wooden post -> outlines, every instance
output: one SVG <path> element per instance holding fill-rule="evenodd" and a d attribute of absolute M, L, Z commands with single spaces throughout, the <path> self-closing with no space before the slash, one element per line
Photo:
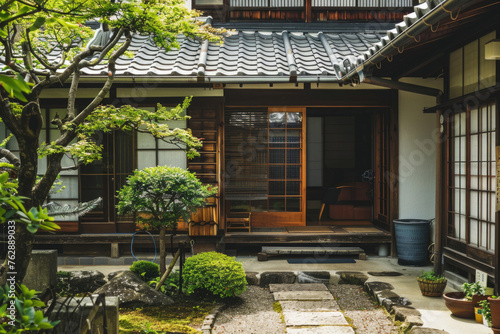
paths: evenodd
<path fill-rule="evenodd" d="M 437 275 L 441 275 L 443 271 L 442 257 L 443 251 L 443 190 L 445 186 L 443 176 L 443 140 L 444 133 L 440 133 L 439 139 L 436 145 L 436 188 L 435 211 L 435 237 L 434 254 L 434 271 Z M 436 114 L 436 126 L 439 130 L 444 123 L 442 125 L 440 120 L 443 116 L 440 110 Z"/>
<path fill-rule="evenodd" d="M 392 236 L 391 253 L 392 258 L 397 256 L 396 245 L 395 232 L 393 220 L 399 218 L 399 145 L 398 122 L 398 90 L 391 90 L 392 95 L 391 104 L 389 112 L 389 131 L 390 165 L 390 182 L 389 186 L 390 196 L 390 205 L 388 218 L 390 226 L 390 231 Z"/>

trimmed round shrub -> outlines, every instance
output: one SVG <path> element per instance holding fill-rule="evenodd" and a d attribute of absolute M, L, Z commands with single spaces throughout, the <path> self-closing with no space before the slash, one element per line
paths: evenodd
<path fill-rule="evenodd" d="M 156 278 L 160 276 L 159 265 L 155 263 L 148 261 L 147 261 L 142 260 L 133 262 L 129 270 L 141 276 L 144 272 L 144 280 L 147 282 Z"/>
<path fill-rule="evenodd" d="M 234 257 L 230 257 L 224 254 L 213 252 L 204 252 L 186 259 L 183 270 L 184 291 L 189 294 L 196 292 L 211 292 L 214 296 L 218 296 L 224 298 L 236 296 L 244 292 L 247 284 L 246 277 L 242 264 L 234 259 Z"/>

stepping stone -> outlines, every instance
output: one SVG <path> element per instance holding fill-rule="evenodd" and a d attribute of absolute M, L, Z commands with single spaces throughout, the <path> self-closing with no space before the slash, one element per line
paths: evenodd
<path fill-rule="evenodd" d="M 300 283 L 305 283 L 309 284 L 314 283 L 323 283 L 328 284 L 330 281 L 330 273 L 327 271 L 319 271 L 317 272 L 299 272 L 297 276 L 297 282 Z"/>
<path fill-rule="evenodd" d="M 358 285 L 362 285 L 368 280 L 368 276 L 360 272 L 354 272 L 343 271 L 335 273 L 340 276 L 340 280 L 339 280 L 338 284 L 347 284 Z"/>
<path fill-rule="evenodd" d="M 310 284 L 270 284 L 269 286 L 270 292 L 296 291 L 328 291 L 327 287 L 323 284 L 319 283 L 312 283 Z"/>
<path fill-rule="evenodd" d="M 313 301 L 297 301 L 292 300 L 288 301 L 279 301 L 283 311 L 340 311 L 340 307 L 338 306 L 337 302 L 333 300 Z"/>
<path fill-rule="evenodd" d="M 392 271 L 373 272 L 370 271 L 367 273 L 372 276 L 403 276 L 404 274 L 398 272 Z"/>
<path fill-rule="evenodd" d="M 295 273 L 291 272 L 265 272 L 260 274 L 260 286 L 264 287 L 269 285 L 270 284 L 292 284 L 296 282 L 296 277 Z"/>
<path fill-rule="evenodd" d="M 342 312 L 310 312 L 284 311 L 283 313 L 286 326 L 288 327 L 301 326 L 328 326 L 349 325 L 344 316 Z"/>
<path fill-rule="evenodd" d="M 354 334 L 355 332 L 352 327 L 348 326 L 323 326 L 319 327 L 314 327 L 292 328 L 287 328 L 287 333 L 292 334 Z"/>
<path fill-rule="evenodd" d="M 311 301 L 318 300 L 334 300 L 332 294 L 327 291 L 283 291 L 281 292 L 274 292 L 273 294 L 275 301 L 290 300 L 307 300 Z"/>

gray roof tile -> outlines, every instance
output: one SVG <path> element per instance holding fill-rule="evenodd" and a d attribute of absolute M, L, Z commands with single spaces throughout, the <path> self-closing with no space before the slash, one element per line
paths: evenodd
<path fill-rule="evenodd" d="M 267 77 L 290 76 L 292 69 L 296 70 L 298 76 L 327 76 L 335 80 L 336 76 L 331 59 L 320 37 L 320 33 L 302 32 L 290 32 L 286 33 L 290 42 L 291 55 L 288 59 L 285 44 L 286 37 L 283 32 L 269 31 L 235 31 L 226 38 L 222 45 L 209 43 L 205 59 L 201 56 L 201 43 L 183 36 L 179 36 L 178 41 L 180 47 L 167 52 L 157 47 L 149 36 L 134 35 L 129 49 L 135 53 L 132 58 L 122 57 L 116 62 L 117 76 L 123 75 L 140 76 L 192 76 L 203 75 L 207 77 L 230 77 L 234 76 L 257 77 Z M 365 54 L 377 42 L 381 46 L 387 42 L 387 38 L 382 42 L 382 34 L 357 32 L 345 33 L 328 32 L 321 33 L 331 49 L 332 56 L 340 62 L 347 58 L 359 57 Z M 82 72 L 87 75 L 106 75 L 107 71 L 106 65 L 101 65 L 90 69 L 86 68 Z M 55 62 L 59 55 L 55 53 L 49 55 L 50 62 Z M 394 29 L 394 34 L 399 33 Z"/>

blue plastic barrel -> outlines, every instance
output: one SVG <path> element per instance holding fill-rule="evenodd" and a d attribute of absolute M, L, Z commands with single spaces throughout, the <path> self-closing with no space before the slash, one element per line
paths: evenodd
<path fill-rule="evenodd" d="M 423 266 L 427 264 L 428 258 L 428 248 L 430 236 L 430 228 L 431 220 L 414 219 L 398 219 L 394 221 L 397 248 L 398 264 L 402 265 Z"/>

